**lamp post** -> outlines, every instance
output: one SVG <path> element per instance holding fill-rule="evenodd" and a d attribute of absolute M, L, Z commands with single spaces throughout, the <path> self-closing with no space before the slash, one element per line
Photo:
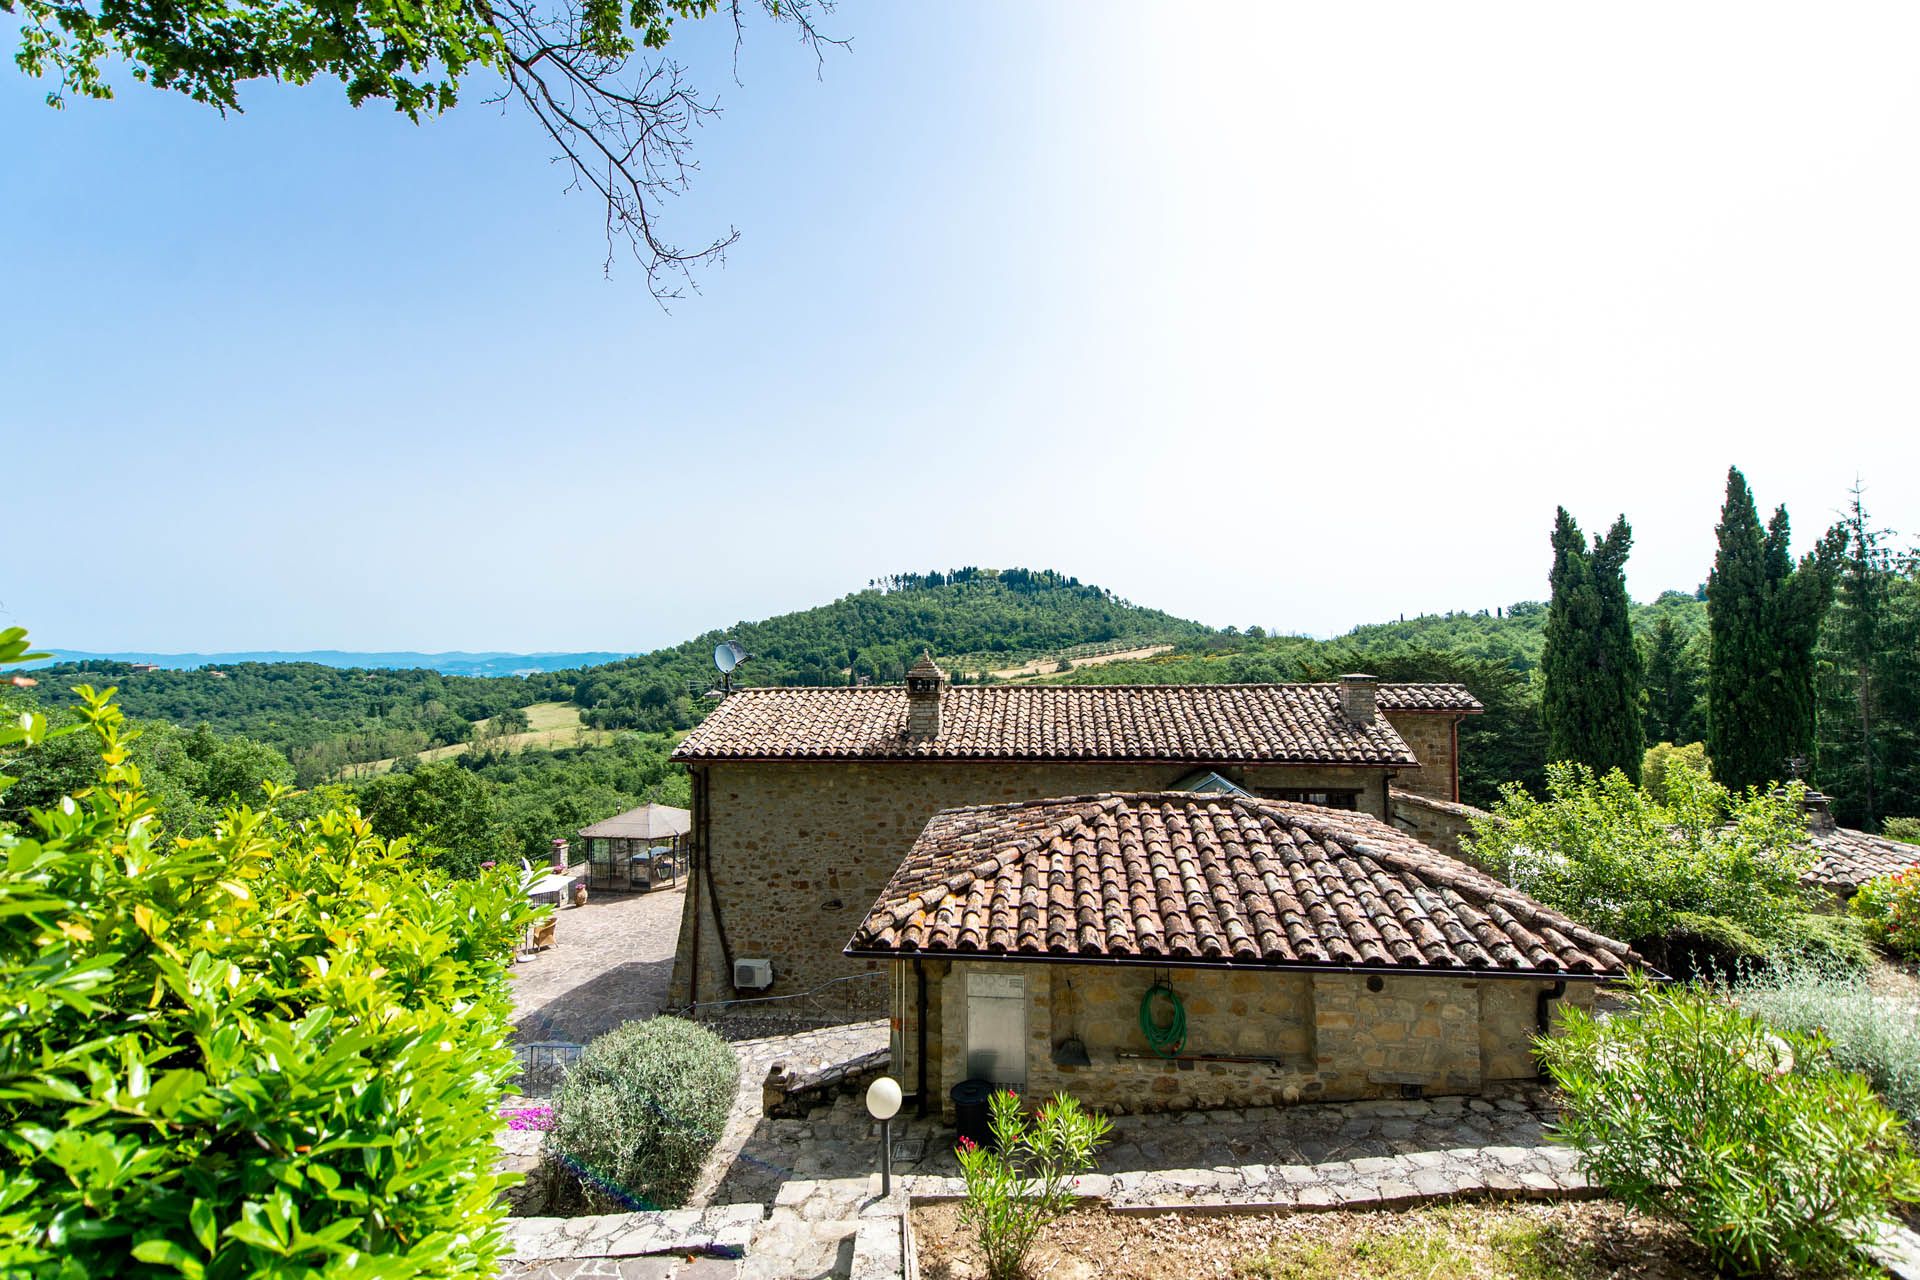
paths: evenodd
<path fill-rule="evenodd" d="M 870 1114 L 881 1123 L 881 1195 L 883 1199 L 890 1195 L 891 1140 L 890 1135 L 891 1120 L 899 1111 L 902 1101 L 902 1091 L 900 1085 L 890 1077 L 882 1076 L 871 1084 L 866 1094 L 866 1104 Z"/>

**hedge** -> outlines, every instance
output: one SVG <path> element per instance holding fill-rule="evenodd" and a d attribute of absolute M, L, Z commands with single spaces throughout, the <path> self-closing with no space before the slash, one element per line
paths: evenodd
<path fill-rule="evenodd" d="M 531 913 L 517 878 L 501 872 L 454 884 L 419 870 L 404 841 L 381 842 L 355 812 L 335 810 L 295 825 L 267 810 L 233 809 L 209 838 L 162 841 L 128 754 L 123 720 L 109 695 L 83 690 L 83 722 L 105 761 L 100 784 L 37 815 L 33 831 L 0 837 L 0 1274 L 42 1277 L 439 1276 L 492 1274 L 500 1250 L 495 1108 L 512 1070 L 506 966 Z M 0 760 L 45 740 L 46 720 L 29 711 L 0 730 Z M 0 632 L 0 664 L 25 655 L 24 632 Z"/>

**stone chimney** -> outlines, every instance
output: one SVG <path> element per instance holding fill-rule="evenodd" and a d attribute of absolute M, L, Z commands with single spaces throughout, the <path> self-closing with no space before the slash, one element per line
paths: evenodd
<path fill-rule="evenodd" d="M 933 661 L 929 652 L 924 652 L 907 674 L 908 713 L 906 735 L 909 741 L 929 741 L 938 737 L 941 726 L 941 703 L 946 677 Z"/>
<path fill-rule="evenodd" d="M 1830 834 L 1837 830 L 1837 824 L 1831 812 L 1829 797 L 1818 791 L 1808 789 L 1802 794 L 1801 807 L 1810 834 L 1816 836 Z"/>
<path fill-rule="evenodd" d="M 1339 679 L 1339 700 L 1341 709 L 1347 720 L 1356 725 L 1371 725 L 1376 719 L 1377 682 L 1374 676 L 1367 674 L 1344 674 Z"/>

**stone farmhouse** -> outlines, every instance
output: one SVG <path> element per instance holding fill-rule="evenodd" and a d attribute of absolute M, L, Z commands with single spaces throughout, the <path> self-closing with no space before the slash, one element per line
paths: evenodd
<path fill-rule="evenodd" d="M 1327 684 L 1151 686 L 951 686 L 930 659 L 921 659 L 903 686 L 745 689 L 731 693 L 673 753 L 690 771 L 693 797 L 686 899 L 669 999 L 681 1007 L 747 997 L 796 997 L 763 1007 L 817 1013 L 819 1006 L 877 1009 L 886 999 L 881 959 L 842 952 L 933 816 L 952 808 L 1104 793 L 1238 789 L 1255 798 L 1347 810 L 1383 821 L 1421 797 L 1444 805 L 1457 801 L 1458 723 L 1483 709 L 1462 685 L 1380 683 L 1360 674 Z M 822 985 L 872 971 L 874 979 Z"/>
<path fill-rule="evenodd" d="M 1228 794 L 1176 791 L 1075 797 L 949 809 L 930 821 L 847 946 L 849 955 L 893 962 L 893 1072 L 911 1092 L 952 1116 L 952 1086 L 970 1080 L 1075 1097 L 1109 1112 L 1239 1107 L 1313 1100 L 1476 1093 L 1490 1083 L 1537 1076 L 1530 1043 L 1567 1004 L 1589 1007 L 1597 981 L 1623 976 L 1639 957 L 1466 864 L 1436 852 L 1370 814 Z"/>

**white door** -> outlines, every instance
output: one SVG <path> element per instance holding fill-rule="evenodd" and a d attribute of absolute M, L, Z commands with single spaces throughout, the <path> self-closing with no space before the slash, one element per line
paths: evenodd
<path fill-rule="evenodd" d="M 1024 1090 L 1026 1080 L 1026 1011 L 1024 975 L 998 973 L 971 968 L 966 977 L 966 1076 Z"/>

